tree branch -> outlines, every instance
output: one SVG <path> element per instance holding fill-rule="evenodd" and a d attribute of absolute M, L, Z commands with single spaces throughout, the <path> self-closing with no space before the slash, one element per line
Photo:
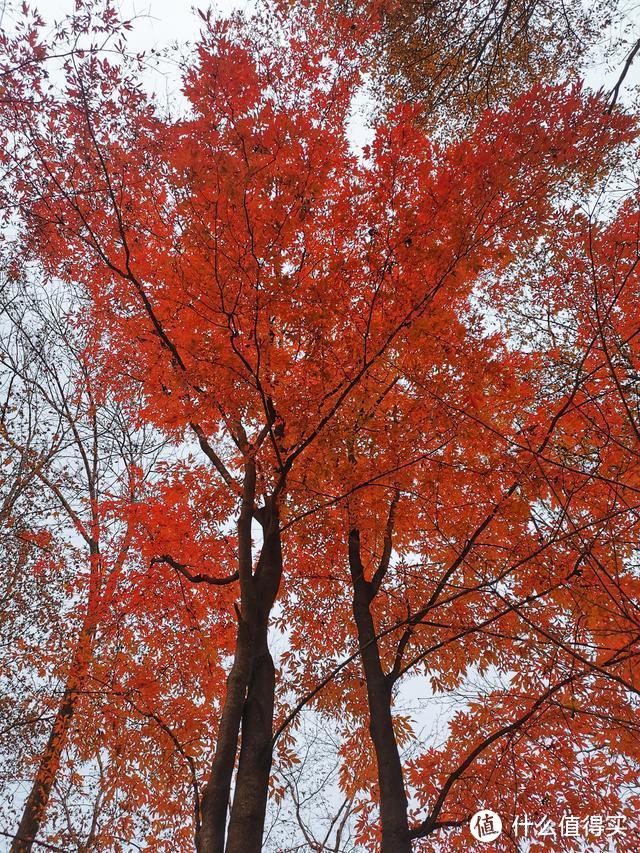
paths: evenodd
<path fill-rule="evenodd" d="M 206 583 L 210 585 L 220 586 L 229 584 L 235 582 L 239 577 L 239 573 L 236 572 L 229 576 L 221 578 L 217 578 L 207 574 L 199 573 L 191 573 L 185 564 L 179 562 L 169 555 L 165 554 L 151 559 L 150 565 L 165 563 L 169 565 L 177 571 L 188 580 L 193 583 Z"/>

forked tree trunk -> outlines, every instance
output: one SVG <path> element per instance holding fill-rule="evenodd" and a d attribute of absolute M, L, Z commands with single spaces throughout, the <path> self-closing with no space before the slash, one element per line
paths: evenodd
<path fill-rule="evenodd" d="M 242 720 L 242 740 L 234 796 L 229 825 L 226 853 L 257 853 L 261 851 L 272 758 L 272 750 L 275 680 L 275 669 L 268 645 L 269 617 L 279 590 L 282 573 L 282 557 L 278 507 L 270 501 L 265 514 L 263 547 L 253 580 L 253 594 L 249 609 L 252 613 L 254 623 L 252 668 Z"/>
<path fill-rule="evenodd" d="M 247 688 L 251 674 L 252 662 L 251 639 L 249 627 L 241 618 L 238 628 L 234 661 L 226 681 L 226 690 L 221 719 L 216 742 L 216 749 L 209 777 L 200 806 L 200 827 L 196 835 L 196 848 L 199 853 L 223 853 L 225 844 L 227 813 L 238 744 L 239 735 Z"/>
<path fill-rule="evenodd" d="M 262 653 L 255 658 L 242 720 L 242 740 L 226 849 L 227 853 L 257 853 L 261 850 L 272 758 L 272 749 L 275 672 L 273 661 L 267 646 L 264 642 Z"/>
<path fill-rule="evenodd" d="M 353 587 L 353 608 L 366 683 L 369 712 L 369 727 L 376 757 L 380 800 L 381 840 L 381 853 L 411 853 L 408 818 L 408 806 L 399 751 L 393 727 L 391 684 L 382 667 L 374 623 L 370 608 L 372 597 L 372 586 L 364 577 L 360 553 L 360 538 L 358 530 L 352 530 L 349 535 L 349 561 Z"/>
<path fill-rule="evenodd" d="M 227 680 L 227 687 L 212 769 L 201 803 L 201 825 L 196 838 L 197 853 L 240 853 L 257 853 L 261 851 L 272 757 L 272 748 L 275 674 L 274 665 L 268 647 L 269 617 L 278 592 L 282 571 L 282 559 L 278 513 L 275 505 L 268 505 L 263 516 L 264 543 L 255 573 L 248 577 L 241 577 L 241 602 L 236 650 L 233 665 Z M 241 743 L 233 800 L 227 834 L 226 820 L 240 733 Z"/>

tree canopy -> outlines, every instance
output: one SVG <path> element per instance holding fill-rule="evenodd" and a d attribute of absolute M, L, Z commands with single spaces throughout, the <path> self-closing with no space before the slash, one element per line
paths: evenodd
<path fill-rule="evenodd" d="M 26 5 L 0 44 L 0 120 L 3 216 L 0 543 L 2 550 L 2 781 L 8 806 L 0 827 L 15 853 L 32 849 L 251 853 L 262 850 L 469 850 L 469 820 L 482 808 L 500 814 L 503 830 L 495 849 L 510 850 L 532 832 L 527 823 L 580 821 L 587 841 L 621 834 L 626 850 L 639 843 L 638 806 L 640 387 L 638 325 L 640 213 L 634 167 L 638 117 L 571 77 L 555 4 L 462 4 L 458 29 L 447 5 L 420 6 L 419 62 L 396 28 L 419 8 L 409 4 L 373 11 L 304 3 L 222 18 L 201 12 L 201 33 L 182 65 L 183 101 L 164 109 L 144 87 L 145 57 L 128 53 L 124 23 L 112 7 L 84 2 L 53 31 Z M 387 60 L 402 68 L 403 86 L 385 64 L 388 86 L 371 119 L 371 142 L 356 150 L 351 118 L 383 36 Z M 549 56 L 568 78 L 551 83 L 539 69 Z M 575 837 L 557 831 L 554 843 L 569 850 Z M 426 96 L 416 94 L 417 79 L 435 81 Z"/>

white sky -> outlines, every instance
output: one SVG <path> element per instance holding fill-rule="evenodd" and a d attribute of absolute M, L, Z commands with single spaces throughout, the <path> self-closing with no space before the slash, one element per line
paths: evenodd
<path fill-rule="evenodd" d="M 210 6 L 215 16 L 223 16 L 235 10 L 251 11 L 261 0 L 113 0 L 123 19 L 136 19 L 132 31 L 126 35 L 131 53 L 145 52 L 150 63 L 145 82 L 149 91 L 153 91 L 161 103 L 167 103 L 179 98 L 180 78 L 176 62 L 156 61 L 151 54 L 152 48 L 157 51 L 175 44 L 186 48 L 195 41 L 202 22 L 196 10 Z M 360 151 L 373 135 L 367 124 L 367 93 L 363 90 L 354 103 L 350 128 L 351 141 L 355 151 Z M 618 79 L 626 56 L 622 53 L 610 68 L 603 60 L 593 62 L 586 74 L 586 82 L 595 89 L 602 87 L 610 90 Z M 632 0 L 620 0 L 624 15 L 613 36 L 624 34 L 631 44 L 640 34 L 640 7 Z M 47 22 L 59 20 L 74 10 L 74 0 L 28 0 L 36 7 Z M 633 90 L 640 85 L 640 54 L 627 76 L 620 98 L 622 102 L 629 103 Z M 0 0 L 0 6 L 7 4 L 4 24 L 10 28 L 11 13 L 9 8 L 19 0 Z M 584 0 L 587 6 L 593 0 Z"/>
<path fill-rule="evenodd" d="M 164 47 L 176 41 L 182 44 L 193 41 L 199 30 L 200 20 L 195 9 L 211 7 L 214 13 L 221 16 L 235 9 L 250 10 L 256 6 L 256 0 L 202 0 L 116 0 L 115 4 L 124 18 L 138 18 L 137 24 L 127 38 L 133 50 L 138 51 Z M 75 0 L 30 0 L 47 21 L 61 18 L 73 10 Z M 630 39 L 637 37 L 640 31 L 640 9 L 635 3 L 622 0 L 621 4 L 625 11 L 622 24 L 618 29 L 618 33 L 626 29 Z M 596 88 L 603 84 L 608 87 L 614 84 L 622 67 L 617 63 L 613 69 L 609 69 L 601 62 L 587 74 L 588 82 Z M 627 82 L 627 86 L 640 83 L 640 55 L 638 61 L 631 70 Z M 590 0 L 585 0 L 587 6 Z"/>

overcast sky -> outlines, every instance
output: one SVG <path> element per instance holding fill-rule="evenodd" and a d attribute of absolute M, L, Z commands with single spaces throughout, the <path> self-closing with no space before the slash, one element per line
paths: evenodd
<path fill-rule="evenodd" d="M 165 47 L 176 41 L 182 44 L 194 41 L 201 22 L 193 7 L 207 8 L 209 0 L 116 0 L 116 7 L 120 9 L 123 18 L 138 18 L 136 25 L 127 38 L 132 50 L 149 52 L 153 48 Z M 73 10 L 75 0 L 30 0 L 47 21 L 59 19 Z M 604 63 L 599 63 L 588 72 L 587 81 L 596 88 L 603 85 L 609 88 L 613 86 L 620 72 L 623 62 L 612 68 L 607 69 Z M 235 9 L 249 10 L 256 5 L 256 0 L 215 0 L 210 5 L 216 15 L 223 15 Z M 627 36 L 631 39 L 640 36 L 640 9 L 633 3 L 622 1 L 622 6 L 628 9 L 623 21 L 630 31 Z M 640 81 L 640 56 L 629 74 L 626 89 Z"/>

